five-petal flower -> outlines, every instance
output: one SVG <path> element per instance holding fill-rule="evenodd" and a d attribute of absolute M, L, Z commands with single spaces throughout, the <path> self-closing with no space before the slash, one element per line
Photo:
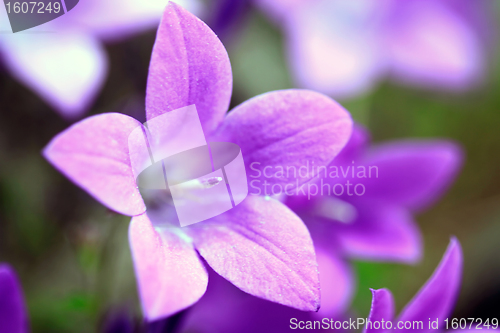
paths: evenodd
<path fill-rule="evenodd" d="M 193 304 L 204 294 L 208 280 L 208 274 L 198 254 L 218 273 L 244 291 L 266 299 L 303 310 L 316 311 L 319 306 L 319 284 L 315 253 L 307 228 L 295 214 L 279 201 L 264 196 L 250 196 L 235 208 L 210 220 L 184 228 L 151 222 L 145 211 L 145 206 L 134 179 L 128 147 L 128 137 L 132 130 L 141 125 L 137 120 L 121 114 L 101 114 L 79 122 L 53 139 L 44 151 L 44 156 L 59 170 L 105 205 L 120 213 L 133 216 L 129 236 L 144 314 L 149 321 L 170 315 Z M 327 165 L 346 144 L 351 133 L 352 123 L 350 116 L 342 107 L 326 96 L 311 91 L 295 90 L 270 92 L 254 98 L 236 107 L 225 117 L 231 96 L 232 78 L 228 55 L 215 34 L 201 21 L 177 5 L 169 3 L 160 24 L 151 60 L 146 99 L 146 118 L 152 119 L 163 114 L 192 104 L 196 106 L 207 141 L 233 142 L 240 147 L 247 170 L 254 160 L 264 164 L 300 166 L 311 160 L 318 165 Z"/>

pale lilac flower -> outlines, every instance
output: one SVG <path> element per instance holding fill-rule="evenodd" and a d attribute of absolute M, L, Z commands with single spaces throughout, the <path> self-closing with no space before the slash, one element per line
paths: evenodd
<path fill-rule="evenodd" d="M 394 301 L 391 292 L 387 289 L 372 290 L 373 300 L 368 320 L 372 322 L 371 326 L 367 325 L 365 328 L 365 333 L 378 332 L 376 331 L 389 332 L 396 330 L 398 326 L 407 323 L 408 327 L 416 322 L 422 322 L 421 328 L 401 329 L 405 331 L 426 333 L 443 331 L 446 327 L 446 320 L 448 317 L 448 328 L 451 328 L 452 322 L 450 316 L 459 293 L 462 275 L 463 258 L 460 244 L 457 239 L 452 238 L 448 247 L 440 263 L 430 278 L 408 304 L 404 308 L 397 319 L 394 316 Z M 380 324 L 383 319 L 386 325 L 377 329 L 372 326 L 375 321 Z M 470 330 L 462 328 L 462 332 L 467 331 L 476 332 L 477 321 Z M 484 330 L 489 328 L 487 326 L 480 325 L 479 329 Z M 490 330 L 494 332 L 500 332 L 497 330 Z M 469 327 L 470 321 L 466 327 Z"/>
<path fill-rule="evenodd" d="M 305 221 L 314 241 L 320 270 L 322 308 L 318 314 L 328 315 L 341 313 L 349 303 L 354 290 L 352 273 L 345 259 L 356 259 L 382 261 L 392 261 L 413 264 L 421 258 L 422 242 L 420 233 L 411 213 L 419 212 L 437 200 L 449 186 L 458 172 L 462 158 L 462 152 L 456 144 L 443 140 L 415 140 L 397 141 L 371 146 L 368 133 L 359 125 L 354 127 L 350 140 L 344 149 L 327 168 L 328 174 L 325 179 L 323 171 L 319 173 L 316 183 L 319 189 L 326 184 L 330 186 L 331 191 L 329 196 L 326 187 L 315 195 L 301 194 L 287 197 L 285 203 Z M 340 178 L 330 177 L 333 168 L 339 169 Z M 354 190 L 356 184 L 363 184 L 364 190 L 358 189 L 357 194 Z M 366 170 L 366 178 L 360 173 L 360 166 Z M 347 181 L 351 184 L 349 193 L 346 185 Z M 341 184 L 345 192 L 340 195 Z M 370 178 L 369 167 L 377 167 L 372 169 Z M 307 184 L 303 187 L 309 187 L 313 184 Z M 352 171 L 355 167 L 354 178 Z"/>
<path fill-rule="evenodd" d="M 17 277 L 13 269 L 7 264 L 2 263 L 0 266 L 0 331 L 4 333 L 26 333 L 29 331 L 28 318 L 21 286 Z"/>
<path fill-rule="evenodd" d="M 145 30 L 154 28 L 158 23 L 168 0 L 121 1 L 115 0 L 81 0 L 72 10 L 52 21 L 25 31 L 14 34 L 7 33 L 10 29 L 7 13 L 4 6 L 0 6 L 0 57 L 11 74 L 34 91 L 65 117 L 70 118 L 78 117 L 89 107 L 105 80 L 108 66 L 108 60 L 102 42 L 115 41 Z M 198 10 L 198 2 L 194 0 L 180 0 L 182 4 L 188 5 L 191 10 Z"/>
<path fill-rule="evenodd" d="M 301 220 L 282 203 L 269 197 L 250 196 L 235 208 L 210 220 L 182 228 L 164 223 L 160 226 L 151 222 L 145 212 L 146 207 L 134 179 L 128 147 L 128 135 L 141 124 L 136 120 L 123 114 L 109 113 L 88 118 L 74 125 L 53 139 L 44 152 L 45 157 L 59 170 L 103 204 L 119 213 L 134 216 L 131 222 L 129 236 L 144 315 L 150 321 L 170 315 L 195 303 L 205 292 L 208 281 L 207 271 L 198 254 L 219 274 L 247 293 L 302 310 L 316 311 L 319 306 L 319 284 L 314 248 L 307 229 Z M 146 116 L 151 119 L 173 110 L 195 104 L 208 142 L 213 141 L 231 142 L 240 146 L 246 167 L 256 160 L 263 164 L 300 166 L 311 160 L 318 165 L 327 165 L 346 144 L 351 133 L 352 123 L 349 115 L 342 107 L 326 96 L 311 91 L 293 90 L 270 92 L 251 99 L 236 107 L 226 116 L 232 90 L 232 74 L 227 52 L 215 34 L 201 21 L 177 5 L 169 3 L 159 28 L 150 66 L 146 99 Z M 276 183 L 287 184 L 290 179 L 277 179 Z"/>
<path fill-rule="evenodd" d="M 488 40 L 485 35 L 496 29 L 491 20 L 491 1 L 445 0 L 355 0 L 351 1 L 335 0 L 256 0 L 259 6 L 284 29 L 287 54 L 292 71 L 299 86 L 316 90 L 338 98 L 350 98 L 371 90 L 378 81 L 387 76 L 412 85 L 451 90 L 463 90 L 477 84 L 484 74 Z"/>

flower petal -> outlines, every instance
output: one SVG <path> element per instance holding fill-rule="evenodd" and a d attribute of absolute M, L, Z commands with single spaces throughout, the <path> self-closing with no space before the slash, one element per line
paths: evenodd
<path fill-rule="evenodd" d="M 75 124 L 55 137 L 47 146 L 43 152 L 46 159 L 71 180 L 85 190 L 104 205 L 120 213 L 127 215 L 137 215 L 145 212 L 145 206 L 137 187 L 131 166 L 129 151 L 129 135 L 133 130 L 141 125 L 137 120 L 125 115 L 113 113 L 94 116 L 86 119 Z"/>
<path fill-rule="evenodd" d="M 305 312 L 258 298 L 243 292 L 219 275 L 208 268 L 210 282 L 206 293 L 199 302 L 189 309 L 184 318 L 184 332 L 216 333 L 256 333 L 273 333 L 290 332 L 294 324 L 292 318 L 296 318 L 295 323 L 299 321 L 318 320 L 315 316 L 317 312 Z"/>
<path fill-rule="evenodd" d="M 291 184 L 296 186 L 298 181 L 299 186 L 313 178 L 312 166 L 327 165 L 339 152 L 346 144 L 351 134 L 352 122 L 349 113 L 333 100 L 326 96 L 315 92 L 304 90 L 282 90 L 263 94 L 253 98 L 236 107 L 226 118 L 215 136 L 217 140 L 228 141 L 238 144 L 242 151 L 248 174 L 252 180 L 258 180 L 257 185 L 262 187 L 265 181 L 271 184 Z M 282 177 L 267 176 L 262 172 L 266 167 L 285 168 L 290 167 L 297 171 L 302 166 L 309 166 L 306 175 L 298 177 L 292 172 L 285 172 Z"/>
<path fill-rule="evenodd" d="M 21 34 L 13 36 L 2 36 L 2 52 L 4 60 L 14 76 L 30 87 L 63 115 L 69 118 L 79 117 L 90 105 L 102 85 L 107 69 L 107 58 L 101 45 L 94 39 L 87 35 L 74 32 L 59 31 L 55 33 Z"/>
<path fill-rule="evenodd" d="M 415 84 L 441 88 L 464 89 L 477 82 L 483 74 L 484 51 L 481 45 L 479 37 L 469 24 L 442 1 L 422 0 L 397 2 L 393 11 L 393 21 L 388 27 L 388 55 L 391 59 L 394 74 L 403 81 Z"/>
<path fill-rule="evenodd" d="M 376 321 L 381 322 L 382 320 L 387 321 L 392 321 L 394 317 L 394 300 L 391 292 L 385 288 L 376 290 L 374 289 L 370 289 L 372 293 L 372 301 L 371 308 L 368 320 L 372 322 L 372 323 Z M 377 329 L 372 327 L 368 327 L 370 328 L 365 328 L 364 333 L 371 333 L 383 331 L 387 331 L 389 330 Z"/>
<path fill-rule="evenodd" d="M 462 153 L 460 147 L 449 141 L 401 141 L 382 145 L 373 149 L 362 165 L 377 167 L 377 176 L 363 179 L 363 183 L 366 188 L 366 196 L 374 197 L 387 200 L 394 204 L 398 204 L 413 210 L 421 210 L 437 200 L 449 186 L 457 174 L 462 160 Z"/>
<path fill-rule="evenodd" d="M 228 109 L 232 87 L 232 75 L 229 59 L 225 48 L 217 37 L 206 24 L 173 2 L 169 2 L 159 27 L 150 65 L 147 90 L 146 103 L 147 118 L 152 119 L 164 113 L 194 104 L 195 104 L 206 136 L 219 125 Z"/>
<path fill-rule="evenodd" d="M 386 63 L 383 50 L 380 44 L 381 39 L 377 34 L 380 12 L 384 11 L 385 1 L 376 2 L 358 1 L 356 3 L 343 1 L 311 1 L 300 10 L 286 15 L 291 17 L 287 23 L 288 45 L 291 66 L 299 86 L 321 92 L 337 98 L 349 98 L 366 92 L 373 86 L 386 69 Z"/>
<path fill-rule="evenodd" d="M 340 317 L 348 307 L 351 301 L 355 289 L 353 273 L 348 263 L 338 257 L 335 253 L 322 247 L 316 246 L 316 253 L 320 275 L 321 297 L 321 307 L 318 312 L 313 313 L 313 316 L 320 318 L 330 317 Z"/>
<path fill-rule="evenodd" d="M 420 260 L 422 249 L 422 241 L 419 229 L 414 222 L 411 215 L 404 209 L 379 202 L 368 202 L 364 201 L 355 204 L 358 216 L 353 222 L 346 224 L 331 222 L 339 243 L 347 254 L 356 258 L 372 260 L 392 261 L 396 261 L 408 263 L 414 263 Z"/>
<path fill-rule="evenodd" d="M 440 325 L 444 324 L 444 320 L 450 313 L 454 304 L 459 291 L 461 279 L 463 258 L 460 244 L 456 238 L 452 238 L 448 247 L 439 265 L 436 269 L 431 277 L 402 311 L 398 320 L 403 321 L 422 321 L 427 322 L 430 317 L 433 321 L 438 317 Z M 424 325 L 423 333 L 433 331 Z"/>
<path fill-rule="evenodd" d="M 353 126 L 352 133 L 349 140 L 345 146 L 337 156 L 332 163 L 332 165 L 342 165 L 351 164 L 353 160 L 354 162 L 360 159 L 370 143 L 371 139 L 368 130 L 361 125 L 354 122 Z"/>
<path fill-rule="evenodd" d="M 28 332 L 28 321 L 26 307 L 22 293 L 22 289 L 14 270 L 7 264 L 0 264 L 0 325 L 2 332 L 10 332 L 23 333 Z"/>
<path fill-rule="evenodd" d="M 162 228 L 154 229 L 146 214 L 132 218 L 129 230 L 129 237 L 131 249 L 143 311 L 147 320 L 152 321 L 171 315 L 197 302 L 206 290 L 208 282 L 208 274 L 187 236 L 178 228 Z"/>
<path fill-rule="evenodd" d="M 278 201 L 255 196 L 249 196 L 235 208 L 211 220 L 194 225 L 190 229 L 196 248 L 214 270 L 245 292 L 272 301 L 306 311 L 316 311 L 319 307 L 319 283 L 316 259 L 311 238 L 306 227 L 299 218 Z"/>

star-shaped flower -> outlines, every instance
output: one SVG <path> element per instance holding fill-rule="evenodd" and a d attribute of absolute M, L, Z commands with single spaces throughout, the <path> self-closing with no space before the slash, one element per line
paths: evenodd
<path fill-rule="evenodd" d="M 128 146 L 128 135 L 141 124 L 136 119 L 120 114 L 113 113 L 94 116 L 77 123 L 53 139 L 44 151 L 44 155 L 55 167 L 105 205 L 122 214 L 133 216 L 129 236 L 144 314 L 150 321 L 170 315 L 195 303 L 205 292 L 209 276 L 199 255 L 218 273 L 242 290 L 259 297 L 303 310 L 314 311 L 319 308 L 319 282 L 314 248 L 307 229 L 301 220 L 281 202 L 264 196 L 250 196 L 232 210 L 209 220 L 184 228 L 151 222 L 145 212 L 146 208 L 133 175 Z M 218 38 L 203 22 L 177 5 L 169 3 L 160 25 L 151 60 L 146 98 L 146 115 L 149 120 L 168 112 L 194 104 L 197 108 L 203 131 L 208 141 L 232 142 L 240 147 L 248 174 L 250 164 L 257 161 L 265 165 L 285 165 L 299 167 L 312 160 L 318 165 L 327 165 L 346 144 L 351 133 L 352 123 L 350 116 L 341 106 L 326 96 L 306 90 L 291 90 L 270 92 L 251 99 L 236 107 L 226 116 L 231 94 L 232 76 L 228 55 Z M 275 182 L 281 184 L 296 183 L 282 177 Z"/>

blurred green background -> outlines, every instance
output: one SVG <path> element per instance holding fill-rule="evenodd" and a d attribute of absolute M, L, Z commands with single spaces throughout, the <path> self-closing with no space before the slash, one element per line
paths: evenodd
<path fill-rule="evenodd" d="M 50 166 L 41 156 L 41 151 L 51 138 L 71 124 L 60 117 L 35 95 L 0 68 L 0 262 L 10 262 L 18 272 L 25 292 L 33 332 L 93 332 L 99 329 L 107 316 L 119 312 L 131 314 L 140 322 L 140 310 L 127 238 L 128 218 L 107 210 Z M 340 101 L 352 114 L 354 119 L 370 128 L 375 142 L 405 138 L 449 138 L 461 143 L 466 153 L 466 161 L 458 180 L 442 200 L 417 218 L 424 235 L 425 249 L 423 262 L 415 266 L 381 263 L 355 262 L 358 287 L 353 303 L 353 315 L 367 316 L 371 301 L 370 288 L 389 287 L 394 293 L 398 310 L 404 306 L 431 274 L 443 254 L 451 235 L 456 235 L 463 245 L 465 265 L 462 290 L 454 316 L 491 318 L 500 314 L 500 55 L 496 50 L 491 54 L 488 75 L 482 86 L 471 92 L 459 94 L 446 94 L 400 86 L 392 82 L 383 82 L 371 93 L 354 100 Z M 258 13 L 252 12 L 226 43 L 233 68 L 234 82 L 232 106 L 263 92 L 293 87 L 284 55 L 283 38 L 279 30 Z M 110 72 L 106 82 L 90 113 L 123 112 L 144 121 L 144 103 L 148 64 L 156 33 L 152 31 L 120 43 L 108 45 Z"/>

